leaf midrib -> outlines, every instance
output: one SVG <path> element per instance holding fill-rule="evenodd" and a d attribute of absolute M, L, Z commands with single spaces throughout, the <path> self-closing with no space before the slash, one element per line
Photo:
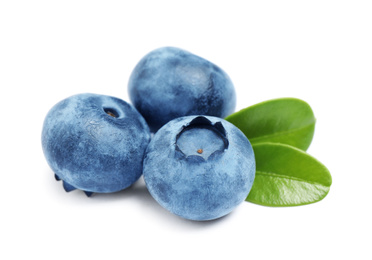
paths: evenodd
<path fill-rule="evenodd" d="M 307 183 L 312 184 L 320 185 L 326 187 L 330 187 L 328 186 L 323 184 L 315 181 L 311 181 L 303 179 L 296 177 L 285 175 L 278 174 L 276 173 L 268 172 L 257 170 L 256 171 L 256 175 L 260 175 L 266 177 L 274 177 L 286 179 L 298 181 Z"/>
<path fill-rule="evenodd" d="M 252 142 L 256 142 L 266 138 L 282 136 L 293 133 L 300 131 L 311 126 L 315 125 L 315 122 L 312 123 L 307 125 L 300 128 L 296 128 L 292 130 L 290 130 L 274 133 L 273 134 L 269 134 L 257 137 L 252 137 L 248 139 Z"/>

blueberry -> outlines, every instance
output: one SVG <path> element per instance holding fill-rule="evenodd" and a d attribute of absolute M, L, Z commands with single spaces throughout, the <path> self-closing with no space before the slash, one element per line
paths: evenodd
<path fill-rule="evenodd" d="M 181 49 L 172 47 L 162 47 L 151 52 L 141 59 L 134 69 L 130 77 L 128 85 L 129 96 L 132 103 L 145 118 L 152 132 L 156 132 L 162 125 L 175 118 L 190 115 L 206 115 L 219 117 L 223 118 L 234 112 L 236 101 L 236 96 L 233 84 L 227 74 L 221 69 L 207 60 Z"/>
<path fill-rule="evenodd" d="M 63 186 L 66 191 L 77 189 L 84 190 L 89 197 L 93 192 L 102 193 L 115 192 L 126 188 L 132 184 L 141 176 L 144 154 L 146 148 L 150 140 L 150 131 L 145 121 L 135 108 L 124 101 L 114 97 L 94 94 L 78 94 L 65 99 L 56 104 L 48 113 L 45 119 L 42 131 L 42 146 L 47 162 L 54 172 L 57 180 L 63 180 Z"/>
<path fill-rule="evenodd" d="M 210 220 L 219 218 L 229 213 L 248 196 L 255 177 L 255 159 L 251 144 L 242 132 L 232 124 L 220 118 L 207 116 L 187 116 L 172 120 L 161 128 L 154 136 L 147 148 L 144 163 L 144 180 L 149 191 L 156 201 L 166 209 L 175 214 L 184 218 L 194 220 Z"/>

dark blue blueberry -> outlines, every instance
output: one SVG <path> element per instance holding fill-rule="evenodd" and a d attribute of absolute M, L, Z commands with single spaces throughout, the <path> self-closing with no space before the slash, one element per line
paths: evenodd
<path fill-rule="evenodd" d="M 248 196 L 255 177 L 255 159 L 251 144 L 242 132 L 232 124 L 220 118 L 207 116 L 187 116 L 172 120 L 161 128 L 154 136 L 147 148 L 144 163 L 144 180 L 149 191 L 156 201 L 166 209 L 175 214 L 184 218 L 194 220 L 210 220 L 219 218 L 229 213 Z"/>
<path fill-rule="evenodd" d="M 233 84 L 227 74 L 217 66 L 202 58 L 184 50 L 172 47 L 164 47 L 151 52 L 141 59 L 134 69 L 130 77 L 128 87 L 130 99 L 139 112 L 144 116 L 152 132 L 156 132 L 159 128 L 169 121 L 178 117 L 190 115 L 206 115 L 219 117 L 223 118 L 234 112 L 236 101 L 236 96 Z"/>
<path fill-rule="evenodd" d="M 144 119 L 136 109 L 124 101 L 114 97 L 92 94 L 78 94 L 70 97 L 58 103 L 50 110 L 45 119 L 42 132 L 42 146 L 47 162 L 54 172 L 56 180 L 62 180 L 66 191 L 77 189 L 84 190 L 89 197 L 93 192 L 102 193 L 115 192 L 126 188 L 135 182 L 142 173 L 142 167 L 145 150 L 150 140 L 150 131 Z"/>

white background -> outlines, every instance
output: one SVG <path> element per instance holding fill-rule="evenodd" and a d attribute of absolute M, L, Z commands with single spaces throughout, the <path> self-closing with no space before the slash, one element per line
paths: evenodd
<path fill-rule="evenodd" d="M 371 259 L 371 197 L 372 169 L 371 115 L 372 59 L 372 1 L 329 1 L 325 0 L 299 1 L 190 1 L 26 1 L 0 1 L 0 48 L 1 126 L 0 145 L 2 153 L 0 164 L 0 259 L 257 259 Z M 89 92 L 116 96 L 128 101 L 127 84 L 130 73 L 140 58 L 152 50 L 163 46 L 176 46 L 208 59 L 224 69 L 234 82 L 238 97 L 237 110 L 265 100 L 282 97 L 295 97 L 307 101 L 313 108 L 317 121 L 314 139 L 308 152 L 326 165 L 332 174 L 333 182 L 329 195 L 322 201 L 311 205 L 288 208 L 276 208 L 264 207 L 245 202 L 229 215 L 216 221 L 206 222 L 187 221 L 175 216 L 163 209 L 152 199 L 141 180 L 130 189 L 113 194 L 98 194 L 88 199 L 81 191 L 65 193 L 60 182 L 56 182 L 43 156 L 40 139 L 43 120 L 49 109 L 57 102 L 73 94 Z"/>

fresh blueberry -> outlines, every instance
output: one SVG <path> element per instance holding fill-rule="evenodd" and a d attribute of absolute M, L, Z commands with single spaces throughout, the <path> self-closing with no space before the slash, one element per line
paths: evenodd
<path fill-rule="evenodd" d="M 154 136 L 147 148 L 144 163 L 144 180 L 149 191 L 156 201 L 166 209 L 175 214 L 184 218 L 194 220 L 210 220 L 219 218 L 229 213 L 248 196 L 255 177 L 255 159 L 251 144 L 242 132 L 232 124 L 220 118 L 205 116 L 187 116 L 172 120 L 161 128 Z"/>
<path fill-rule="evenodd" d="M 175 118 L 190 115 L 206 115 L 219 117 L 223 118 L 234 112 L 236 101 L 236 96 L 234 87 L 228 75 L 221 69 L 207 60 L 181 49 L 172 47 L 164 47 L 155 50 L 143 57 L 134 69 L 130 77 L 128 86 L 129 96 L 132 102 L 137 109 L 145 118 L 152 132 L 155 132 L 166 123 Z"/>
<path fill-rule="evenodd" d="M 135 182 L 141 175 L 144 155 L 145 150 L 150 140 L 150 131 L 145 121 L 135 108 L 122 100 L 114 97 L 94 94 L 78 94 L 65 99 L 56 104 L 48 113 L 45 119 L 42 132 L 42 146 L 47 162 L 54 172 L 57 180 L 63 180 L 63 186 L 67 192 L 76 189 L 84 190 L 89 197 L 93 192 L 102 193 L 115 192 L 126 188 Z"/>

